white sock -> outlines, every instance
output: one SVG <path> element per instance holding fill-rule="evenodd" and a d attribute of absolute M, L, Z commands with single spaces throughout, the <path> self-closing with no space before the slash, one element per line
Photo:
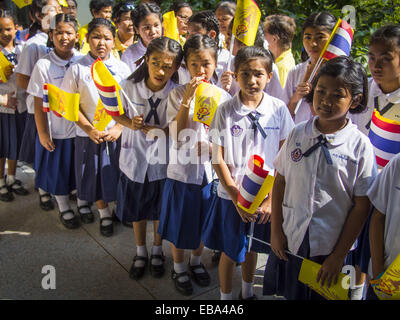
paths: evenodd
<path fill-rule="evenodd" d="M 100 218 L 101 219 L 106 217 L 110 217 L 111 219 L 111 213 L 108 207 L 107 207 L 103 209 L 97 209 L 99 210 Z M 105 220 L 101 223 L 102 225 L 103 226 L 107 226 L 111 224 L 112 224 L 112 220 L 107 220 L 109 219 Z"/>
<path fill-rule="evenodd" d="M 232 294 L 232 290 L 231 292 L 226 294 L 224 293 L 220 290 L 220 294 L 221 298 L 219 299 L 224 300 L 231 300 L 233 299 Z"/>
<path fill-rule="evenodd" d="M 136 253 L 137 255 L 142 257 L 146 257 L 148 256 L 147 249 L 145 245 L 141 246 L 136 246 Z M 136 260 L 135 262 L 135 266 L 138 267 L 143 267 L 145 263 L 144 261 L 140 260 Z"/>
<path fill-rule="evenodd" d="M 363 292 L 364 284 L 360 284 L 362 285 L 358 285 L 354 286 L 354 289 L 351 289 L 351 300 L 362 300 L 363 294 Z"/>
<path fill-rule="evenodd" d="M 157 246 L 153 245 L 151 252 L 152 255 L 162 255 L 162 246 Z M 164 262 L 160 259 L 152 259 L 152 264 L 155 265 L 160 265 Z"/>
<path fill-rule="evenodd" d="M 40 188 L 38 188 L 39 193 L 41 196 L 49 193 L 47 193 L 47 192 Z M 45 196 L 47 197 L 43 197 L 42 200 L 42 201 L 46 202 L 46 201 L 50 200 L 50 196 Z"/>
<path fill-rule="evenodd" d="M 242 278 L 242 298 L 245 299 L 252 297 L 254 295 L 253 290 L 253 288 L 254 282 L 249 283 L 245 282 Z"/>
<path fill-rule="evenodd" d="M 175 263 L 174 261 L 174 271 L 179 274 L 180 273 L 187 271 L 185 264 L 186 263 Z M 179 282 L 185 282 L 190 279 L 189 278 L 188 276 L 184 276 L 178 279 Z"/>
<path fill-rule="evenodd" d="M 0 188 L 4 186 L 6 186 L 6 182 L 4 178 L 1 178 L 0 181 Z M 4 194 L 8 193 L 8 189 L 6 188 L 3 189 L 5 190 L 0 190 L 0 194 Z"/>
<path fill-rule="evenodd" d="M 9 186 L 13 184 L 14 183 L 16 179 L 15 180 L 15 175 L 8 175 L 6 181 L 7 179 L 7 185 L 9 185 Z M 18 189 L 22 187 L 20 186 L 16 184 L 16 185 L 13 186 L 13 189 Z"/>
<path fill-rule="evenodd" d="M 78 198 L 77 199 L 77 206 L 80 207 L 86 205 L 84 206 L 89 206 L 89 202 L 84 200 L 82 200 Z M 83 208 L 79 211 L 83 214 L 91 213 L 89 212 L 91 211 L 87 208 Z"/>
<path fill-rule="evenodd" d="M 201 256 L 196 256 L 192 254 L 194 253 L 191 253 L 190 261 L 190 265 L 192 266 L 196 266 L 200 265 L 201 261 Z M 199 268 L 200 269 L 195 269 L 194 272 L 197 273 L 203 273 L 203 270 Z"/>
<path fill-rule="evenodd" d="M 64 212 L 71 209 L 71 207 L 69 201 L 69 196 L 64 196 L 66 195 L 61 196 L 59 195 L 57 196 L 56 194 L 55 198 L 58 205 L 59 209 L 60 212 Z M 67 213 L 63 215 L 63 217 L 65 220 L 69 220 L 73 218 L 74 216 L 75 215 L 71 212 L 72 213 Z"/>

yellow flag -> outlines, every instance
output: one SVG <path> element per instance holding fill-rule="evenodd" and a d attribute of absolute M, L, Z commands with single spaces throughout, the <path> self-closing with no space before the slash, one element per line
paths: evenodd
<path fill-rule="evenodd" d="M 26 6 L 31 4 L 32 2 L 32 0 L 13 0 L 13 1 L 17 6 L 17 7 L 21 9 L 22 8 Z"/>
<path fill-rule="evenodd" d="M 45 112 L 50 110 L 59 115 L 63 117 L 67 120 L 75 122 L 79 120 L 79 94 L 73 94 L 66 92 L 62 90 L 56 86 L 45 82 L 43 93 L 43 108 Z"/>
<path fill-rule="evenodd" d="M 96 109 L 93 121 L 93 125 L 96 129 L 100 131 L 104 131 L 105 129 L 112 119 L 113 118 L 109 115 L 108 115 L 100 98 L 99 100 Z"/>
<path fill-rule="evenodd" d="M 8 60 L 7 59 L 1 51 L 0 52 L 0 77 L 3 83 L 6 83 L 8 80 L 5 73 L 5 69 L 12 65 L 10 61 Z"/>
<path fill-rule="evenodd" d="M 58 0 L 58 2 L 61 6 L 66 7 L 68 7 L 68 4 L 66 0 Z"/>
<path fill-rule="evenodd" d="M 174 11 L 169 11 L 163 15 L 164 36 L 175 40 L 179 42 L 179 34 L 177 22 Z"/>
<path fill-rule="evenodd" d="M 371 280 L 371 284 L 375 293 L 379 299 L 384 300 L 400 300 L 400 253 L 397 257 L 389 267 L 383 274 L 382 276 L 375 280 Z"/>
<path fill-rule="evenodd" d="M 306 285 L 328 300 L 349 300 L 348 295 L 348 289 L 344 289 L 342 284 L 347 281 L 343 280 L 346 275 L 340 273 L 338 281 L 336 285 L 332 284 L 330 288 L 327 287 L 326 282 L 322 288 L 321 284 L 316 281 L 317 276 L 320 269 L 321 265 L 305 258 L 302 263 L 300 272 L 298 280 Z"/>
<path fill-rule="evenodd" d="M 256 37 L 257 31 L 261 16 L 261 13 L 255 1 L 251 0 L 238 0 L 235 14 L 232 32 L 238 40 L 249 46 L 253 45 Z"/>
<path fill-rule="evenodd" d="M 199 85 L 196 91 L 195 100 L 195 107 L 194 111 L 193 120 L 196 121 L 201 122 L 209 126 L 211 123 L 217 109 L 220 100 L 221 94 L 220 90 L 215 86 L 205 82 Z"/>

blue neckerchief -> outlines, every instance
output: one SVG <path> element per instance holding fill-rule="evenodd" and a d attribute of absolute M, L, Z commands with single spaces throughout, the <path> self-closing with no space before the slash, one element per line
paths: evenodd
<path fill-rule="evenodd" d="M 266 134 L 262 127 L 258 121 L 261 115 L 261 114 L 256 111 L 253 115 L 253 113 L 249 113 L 248 116 L 252 123 L 252 130 L 253 128 L 255 135 L 257 131 L 256 132 L 257 128 L 259 132 L 260 132 L 264 139 L 265 139 L 267 135 Z"/>
<path fill-rule="evenodd" d="M 147 116 L 145 120 L 146 123 L 149 123 L 152 117 L 154 117 L 154 123 L 158 125 L 160 125 L 160 123 L 157 112 L 157 108 L 162 100 L 158 98 L 157 99 L 154 103 L 151 97 L 148 99 L 151 109 Z"/>
<path fill-rule="evenodd" d="M 328 164 L 333 164 L 332 159 L 330 155 L 329 151 L 327 147 L 327 143 L 328 143 L 327 139 L 322 134 L 317 137 L 318 141 L 317 143 L 312 146 L 305 152 L 303 154 L 304 157 L 307 157 L 317 149 L 321 146 L 323 151 Z"/>

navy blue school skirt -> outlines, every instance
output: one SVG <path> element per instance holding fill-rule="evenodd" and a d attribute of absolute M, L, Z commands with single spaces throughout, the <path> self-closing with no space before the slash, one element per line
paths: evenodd
<path fill-rule="evenodd" d="M 20 160 L 32 164 L 34 163 L 35 151 L 35 144 L 37 133 L 36 125 L 35 123 L 34 114 L 27 113 L 26 118 L 25 127 L 22 139 L 18 160 Z"/>
<path fill-rule="evenodd" d="M 160 219 L 161 201 L 163 188 L 164 188 L 165 179 L 149 182 L 146 174 L 144 183 L 135 182 L 129 179 L 122 171 L 121 174 L 118 185 L 117 198 L 117 216 L 120 221 L 133 222 L 144 220 L 156 221 Z"/>
<path fill-rule="evenodd" d="M 38 135 L 36 141 L 34 168 L 36 172 L 35 182 L 35 186 L 42 189 L 47 192 L 54 195 L 68 195 L 76 188 L 75 177 L 74 153 L 75 147 L 74 138 L 66 139 L 53 139 L 55 146 L 55 150 L 51 153 L 41 145 Z"/>
<path fill-rule="evenodd" d="M 12 160 L 18 160 L 18 156 L 20 151 L 22 139 L 24 132 L 27 112 L 19 113 L 16 110 L 15 114 L 0 113 L 0 158 L 6 158 Z"/>
<path fill-rule="evenodd" d="M 201 238 L 201 232 L 205 215 L 204 211 L 205 201 L 202 190 L 208 184 L 204 180 L 202 185 L 188 184 L 175 180 L 167 178 L 165 182 L 162 198 L 162 202 L 160 216 L 160 221 L 158 231 L 162 239 L 165 239 L 174 244 L 176 248 L 183 249 L 188 249 L 195 250 L 200 246 Z"/>
<path fill-rule="evenodd" d="M 263 295 L 275 295 L 283 296 L 289 300 L 324 300 L 326 299 L 299 281 L 298 278 L 303 260 L 287 253 L 288 261 L 280 260 L 271 250 L 264 273 L 263 286 Z M 328 257 L 326 256 L 321 256 L 309 257 L 310 253 L 309 239 L 308 230 L 307 232 L 297 254 L 298 255 L 320 264 Z M 349 254 L 344 261 L 344 265 L 350 265 Z"/>
<path fill-rule="evenodd" d="M 75 137 L 75 169 L 77 192 L 78 199 L 94 202 L 101 200 L 107 203 L 116 201 L 117 197 L 117 187 L 120 173 L 119 166 L 120 142 L 120 138 L 115 142 L 104 142 L 100 144 L 96 144 L 88 137 Z M 107 144 L 109 153 L 107 155 Z"/>

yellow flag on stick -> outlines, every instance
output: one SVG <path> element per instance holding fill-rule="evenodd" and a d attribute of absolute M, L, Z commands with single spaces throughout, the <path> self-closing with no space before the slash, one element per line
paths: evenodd
<path fill-rule="evenodd" d="M 202 82 L 198 87 L 196 91 L 195 100 L 195 107 L 194 111 L 193 120 L 196 121 L 201 122 L 209 126 L 212 121 L 218 106 L 220 100 L 221 94 L 220 90 L 215 86 L 205 82 Z"/>
<path fill-rule="evenodd" d="M 17 7 L 21 9 L 22 8 L 26 6 L 31 4 L 32 2 L 32 0 L 13 0 L 13 1 L 16 5 Z"/>
<path fill-rule="evenodd" d="M 235 14 L 232 32 L 237 39 L 242 42 L 248 46 L 252 46 L 254 43 L 256 37 L 257 31 L 261 16 L 261 13 L 256 2 L 253 0 L 238 0 Z"/>
<path fill-rule="evenodd" d="M 321 269 L 321 265 L 305 258 L 302 263 L 300 272 L 298 280 L 306 285 L 328 300 L 349 300 L 348 295 L 348 288 L 347 290 L 343 288 L 342 283 L 347 281 L 343 280 L 346 275 L 342 273 L 340 273 L 338 281 L 336 285 L 331 283 L 330 289 L 327 287 L 326 282 L 322 288 L 321 284 L 316 281 L 317 276 L 320 269 Z"/>
<path fill-rule="evenodd" d="M 43 111 L 46 112 L 53 111 L 56 115 L 64 117 L 67 120 L 75 122 L 79 120 L 79 94 L 73 94 L 66 92 L 51 84 L 45 82 L 43 89 Z"/>
<path fill-rule="evenodd" d="M 66 7 L 68 7 L 68 4 L 66 0 L 58 0 L 58 2 L 61 6 Z"/>
<path fill-rule="evenodd" d="M 177 20 L 174 11 L 169 11 L 163 15 L 164 36 L 175 40 L 179 42 L 179 34 Z"/>
<path fill-rule="evenodd" d="M 400 300 L 400 253 L 397 257 L 385 272 L 377 279 L 370 281 L 374 291 L 378 298 L 382 300 Z"/>
<path fill-rule="evenodd" d="M 3 83 L 6 83 L 8 80 L 6 74 L 6 68 L 12 67 L 12 66 L 11 62 L 7 59 L 1 51 L 0 52 L 0 77 Z"/>
<path fill-rule="evenodd" d="M 110 115 L 108 115 L 100 98 L 99 100 L 96 109 L 93 121 L 93 125 L 96 129 L 100 131 L 104 131 L 110 122 L 111 122 L 112 118 Z"/>

